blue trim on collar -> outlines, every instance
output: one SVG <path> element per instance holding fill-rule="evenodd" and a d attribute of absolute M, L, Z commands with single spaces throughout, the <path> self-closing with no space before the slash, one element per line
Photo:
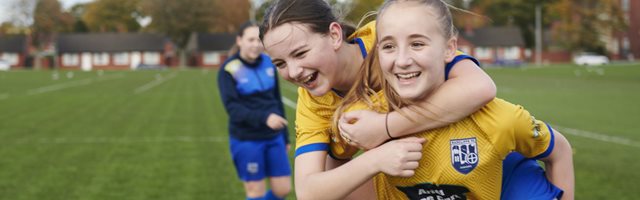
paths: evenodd
<path fill-rule="evenodd" d="M 353 43 L 357 43 L 359 45 L 363 58 L 366 58 L 367 56 L 367 51 L 364 43 L 362 39 L 360 38 L 355 38 L 353 41 Z"/>

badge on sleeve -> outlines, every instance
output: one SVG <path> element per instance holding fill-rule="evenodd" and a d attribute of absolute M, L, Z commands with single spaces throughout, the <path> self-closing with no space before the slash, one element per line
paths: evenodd
<path fill-rule="evenodd" d="M 540 123 L 537 123 L 537 121 L 534 116 L 531 116 L 532 120 L 533 130 L 532 129 L 533 133 L 533 137 L 536 138 L 540 136 L 541 134 L 541 130 Z"/>

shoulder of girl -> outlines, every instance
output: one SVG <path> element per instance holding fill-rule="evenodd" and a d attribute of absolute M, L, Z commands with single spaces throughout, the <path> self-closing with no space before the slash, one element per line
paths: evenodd
<path fill-rule="evenodd" d="M 226 63 L 225 63 L 223 67 L 225 71 L 229 72 L 229 73 L 233 74 L 240 69 L 242 65 L 241 61 L 237 59 L 233 59 Z"/>
<path fill-rule="evenodd" d="M 472 115 L 472 119 L 484 130 L 500 131 L 507 130 L 512 126 L 515 120 L 516 112 L 518 112 L 518 106 L 499 98 L 494 98 L 494 99 Z"/>

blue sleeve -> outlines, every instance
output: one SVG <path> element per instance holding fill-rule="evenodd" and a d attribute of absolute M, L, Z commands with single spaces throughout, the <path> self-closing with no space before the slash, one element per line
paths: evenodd
<path fill-rule="evenodd" d="M 241 103 L 240 96 L 236 89 L 236 83 L 234 79 L 231 74 L 224 70 L 224 67 L 219 70 L 218 76 L 218 84 L 220 95 L 222 99 L 223 104 L 229 116 L 229 120 L 232 122 L 242 122 L 250 124 L 254 126 L 266 126 L 266 122 L 267 118 L 270 113 L 262 112 L 255 110 L 251 110 Z"/>

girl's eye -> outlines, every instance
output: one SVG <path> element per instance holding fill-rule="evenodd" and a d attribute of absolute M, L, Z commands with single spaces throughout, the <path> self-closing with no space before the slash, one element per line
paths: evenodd
<path fill-rule="evenodd" d="M 427 45 L 423 44 L 425 43 L 419 42 L 413 42 L 412 44 L 411 42 L 411 47 L 415 48 L 419 48 Z"/>
<path fill-rule="evenodd" d="M 303 51 L 301 52 L 300 52 L 296 54 L 295 55 L 296 59 L 297 58 L 303 57 L 306 53 L 307 52 L 309 51 Z"/>
<path fill-rule="evenodd" d="M 383 44 L 381 47 L 382 50 L 390 50 L 394 48 L 394 46 L 390 44 Z"/>
<path fill-rule="evenodd" d="M 285 67 L 285 63 L 283 62 L 278 62 L 276 63 L 272 63 L 277 67 L 275 68 L 281 69 Z"/>

